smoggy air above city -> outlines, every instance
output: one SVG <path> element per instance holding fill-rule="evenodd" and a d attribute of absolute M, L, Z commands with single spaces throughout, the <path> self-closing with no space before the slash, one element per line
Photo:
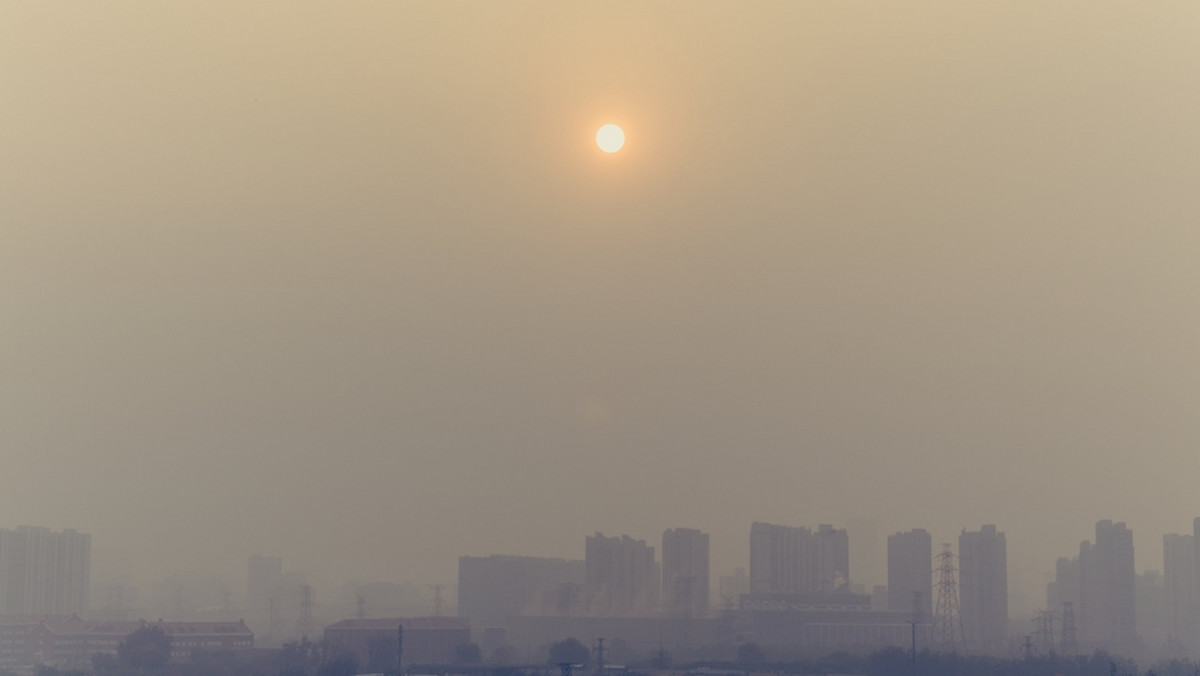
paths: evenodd
<path fill-rule="evenodd" d="M 1167 641 L 1164 535 L 1192 535 L 1200 501 L 1200 57 L 1198 3 L 722 2 L 139 3 L 116 1 L 81 4 L 0 2 L 0 458 L 0 530 L 26 526 L 87 535 L 86 585 L 70 613 L 119 609 L 126 620 L 246 620 L 258 646 L 277 646 L 297 633 L 299 596 L 290 596 L 286 629 L 264 629 L 250 570 L 308 593 L 313 632 L 344 618 L 380 616 L 358 590 L 374 583 L 396 617 L 459 616 L 463 561 L 497 555 L 585 561 L 589 538 L 627 536 L 652 548 L 659 596 L 632 611 L 564 604 L 559 614 L 664 616 L 664 530 L 686 528 L 705 533 L 708 619 L 741 602 L 720 594 L 721 578 L 751 573 L 753 523 L 836 532 L 849 544 L 837 584 L 762 591 L 859 594 L 886 610 L 889 536 L 922 528 L 929 533 L 933 599 L 942 543 L 951 545 L 958 577 L 963 533 L 1003 533 L 1007 649 L 1034 631 L 1062 566 L 1088 542 L 1129 537 L 1138 583 L 1162 595 L 1156 640 Z"/>

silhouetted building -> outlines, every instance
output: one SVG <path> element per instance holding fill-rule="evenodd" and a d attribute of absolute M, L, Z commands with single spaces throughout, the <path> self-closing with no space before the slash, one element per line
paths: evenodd
<path fill-rule="evenodd" d="M 664 609 L 670 616 L 703 618 L 708 614 L 709 602 L 709 535 L 696 529 L 677 528 L 664 531 L 662 545 L 662 592 Z"/>
<path fill-rule="evenodd" d="M 1167 602 L 1163 576 L 1159 571 L 1147 570 L 1135 577 L 1135 607 L 1136 639 L 1141 646 L 1157 651 L 1163 649 L 1166 645 L 1167 634 L 1166 627 Z"/>
<path fill-rule="evenodd" d="M 232 593 L 227 582 L 212 578 L 194 579 L 173 575 L 151 585 L 149 616 L 174 621 L 216 621 L 225 620 L 236 615 L 232 606 Z M 88 619 L 99 619 L 89 612 Z"/>
<path fill-rule="evenodd" d="M 41 624 L 58 624 L 66 621 L 74 616 L 36 616 L 2 615 L 0 619 L 0 670 L 15 671 L 20 667 L 28 667 L 42 661 L 36 642 L 35 632 Z"/>
<path fill-rule="evenodd" d="M 1089 645 L 1120 651 L 1127 651 L 1137 646 L 1135 571 L 1133 540 L 1132 533 L 1123 522 L 1115 523 L 1109 519 L 1096 523 L 1096 541 L 1094 545 L 1086 541 L 1081 544 L 1079 560 L 1081 575 L 1079 618 L 1080 639 Z"/>
<path fill-rule="evenodd" d="M 847 520 L 847 529 L 854 554 L 850 562 L 850 579 L 853 584 L 862 586 L 863 591 L 870 592 L 875 585 L 882 585 L 886 579 L 886 554 L 884 548 L 884 542 L 879 531 L 878 522 L 873 519 L 856 518 Z"/>
<path fill-rule="evenodd" d="M 507 622 L 504 641 L 529 663 L 544 663 L 547 646 L 571 637 L 594 649 L 598 638 L 606 638 L 606 648 L 622 644 L 625 651 L 646 655 L 661 648 L 678 654 L 689 646 L 709 646 L 721 641 L 720 620 L 712 618 L 616 617 L 541 617 L 527 616 L 510 618 Z M 616 659 L 611 652 L 609 658 Z"/>
<path fill-rule="evenodd" d="M 409 581 L 401 583 L 374 581 L 365 583 L 351 582 L 341 586 L 339 602 L 333 610 L 333 616 L 362 618 L 379 617 L 421 617 L 435 614 L 436 601 L 429 597 L 426 586 Z"/>
<path fill-rule="evenodd" d="M 1195 647 L 1196 642 L 1197 626 L 1196 609 L 1197 597 L 1196 593 L 1197 574 L 1196 544 L 1194 535 L 1165 534 L 1163 538 L 1164 588 L 1166 608 L 1166 631 L 1168 639 L 1189 648 Z"/>
<path fill-rule="evenodd" d="M 254 648 L 254 635 L 243 622 L 173 622 L 119 621 L 89 622 L 75 616 L 58 622 L 42 622 L 33 631 L 33 642 L 35 658 L 38 662 L 62 668 L 90 668 L 95 654 L 115 655 L 119 645 L 128 635 L 141 628 L 151 626 L 162 629 L 169 639 L 171 660 L 185 660 L 195 652 L 248 650 Z"/>
<path fill-rule="evenodd" d="M 910 624 L 911 614 L 906 613 L 855 608 L 828 607 L 779 611 L 746 611 L 741 619 L 747 635 L 759 646 L 773 647 L 777 650 L 802 651 L 811 654 L 845 651 L 865 652 L 891 646 L 907 650 L 914 627 Z M 920 624 L 915 627 L 918 645 L 930 646 L 930 624 Z"/>
<path fill-rule="evenodd" d="M 994 652 L 1002 650 L 1007 645 L 1008 616 L 1006 545 L 1005 535 L 997 531 L 995 525 L 985 525 L 979 532 L 962 532 L 959 539 L 960 599 L 960 612 L 967 645 L 975 650 Z"/>
<path fill-rule="evenodd" d="M 1062 613 L 1064 608 L 1064 604 L 1070 603 L 1074 613 L 1081 607 L 1080 597 L 1081 579 L 1081 571 L 1078 557 L 1060 557 L 1056 562 L 1055 579 L 1047 585 L 1047 609 L 1053 612 Z"/>
<path fill-rule="evenodd" d="M 751 526 L 750 541 L 750 592 L 755 594 L 766 593 L 804 593 L 812 590 L 812 585 L 805 584 L 806 580 L 801 580 L 812 568 L 808 564 L 810 531 L 806 528 L 784 526 L 755 522 Z"/>
<path fill-rule="evenodd" d="M 589 614 L 620 616 L 638 615 L 655 611 L 659 600 L 659 573 L 654 550 L 642 540 L 635 540 L 626 535 L 610 538 L 597 533 L 586 538 L 585 567 L 585 590 Z"/>
<path fill-rule="evenodd" d="M 248 559 L 245 619 L 266 647 L 275 647 L 288 640 L 299 639 L 304 632 L 300 624 L 305 599 L 306 579 L 304 573 L 297 571 L 284 572 L 281 557 L 254 555 Z"/>
<path fill-rule="evenodd" d="M 751 590 L 750 579 L 744 568 L 737 567 L 733 575 L 720 576 L 718 590 L 721 607 L 732 607 L 736 605 L 742 595 L 749 594 Z"/>
<path fill-rule="evenodd" d="M 475 626 L 486 627 L 501 626 L 505 617 L 523 615 L 565 615 L 580 611 L 578 592 L 585 580 L 585 562 L 580 560 L 515 556 L 492 555 L 485 557 L 460 556 L 458 576 L 458 615 L 470 619 Z"/>
<path fill-rule="evenodd" d="M 930 533 L 923 529 L 916 529 L 906 532 L 899 532 L 889 536 L 887 541 L 888 561 L 887 593 L 888 597 L 887 606 L 888 610 L 900 612 L 905 611 L 912 613 L 915 609 L 925 618 L 931 617 L 933 600 L 932 585 L 933 568 L 932 559 L 932 539 Z"/>
<path fill-rule="evenodd" d="M 326 644 L 334 653 L 343 651 L 353 654 L 362 666 L 381 671 L 395 670 L 399 625 L 404 627 L 403 664 L 447 665 L 453 663 L 455 648 L 471 642 L 471 623 L 464 618 L 448 617 L 347 619 L 325 627 L 323 637 Z"/>
<path fill-rule="evenodd" d="M 17 615 L 43 615 L 80 613 L 86 610 L 89 596 L 91 536 L 71 529 L 55 532 L 47 528 L 27 526 L 21 526 L 13 530 L 0 530 L 0 613 Z"/>
<path fill-rule="evenodd" d="M 265 618 L 270 614 L 270 600 L 273 592 L 280 583 L 283 576 L 282 558 L 277 556 L 265 556 L 256 554 L 248 558 L 247 571 L 246 600 L 246 613 L 257 621 L 260 617 Z"/>
<path fill-rule="evenodd" d="M 746 611 L 760 611 L 783 612 L 836 609 L 845 610 L 870 611 L 872 607 L 871 596 L 864 594 L 855 594 L 844 592 L 831 592 L 827 593 L 801 594 L 767 593 L 742 595 L 738 609 Z"/>
<path fill-rule="evenodd" d="M 810 590 L 819 593 L 848 592 L 850 559 L 848 532 L 844 529 L 836 529 L 832 525 L 822 524 L 811 537 L 812 545 L 812 558 L 816 585 Z"/>

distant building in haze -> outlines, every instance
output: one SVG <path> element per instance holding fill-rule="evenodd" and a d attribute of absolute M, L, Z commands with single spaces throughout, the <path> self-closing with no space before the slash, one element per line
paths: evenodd
<path fill-rule="evenodd" d="M 960 613 L 967 645 L 973 649 L 985 652 L 997 652 L 1007 647 L 1008 617 L 1008 590 L 1005 534 L 997 531 L 995 525 L 986 525 L 976 532 L 962 531 L 959 538 L 960 602 Z"/>
<path fill-rule="evenodd" d="M 460 556 L 458 571 L 458 616 L 468 618 L 475 627 L 499 627 L 507 617 L 526 615 L 570 615 L 580 611 L 580 594 L 585 578 L 585 561 L 579 560 L 518 556 L 493 555 L 484 557 Z"/>
<path fill-rule="evenodd" d="M 751 526 L 750 543 L 750 585 L 752 594 L 823 594 L 849 592 L 849 538 L 846 530 L 822 523 L 815 533 L 808 528 L 785 526 L 756 522 Z"/>
<path fill-rule="evenodd" d="M 183 577 L 177 574 L 156 582 L 150 587 L 149 608 L 149 616 L 172 621 L 217 621 L 226 620 L 236 616 L 232 606 L 232 592 L 227 582 L 213 578 L 198 578 Z M 95 619 L 89 614 L 89 619 Z"/>
<path fill-rule="evenodd" d="M 1166 646 L 1167 636 L 1166 624 L 1167 608 L 1167 601 L 1163 576 L 1159 571 L 1147 570 L 1135 576 L 1135 606 L 1136 638 L 1141 646 L 1158 652 Z"/>
<path fill-rule="evenodd" d="M 267 614 L 272 591 L 279 583 L 283 575 L 282 558 L 277 556 L 265 556 L 256 554 L 249 557 L 247 565 L 246 608 L 248 612 L 256 614 Z"/>
<path fill-rule="evenodd" d="M 662 543 L 662 587 L 663 609 L 670 617 L 705 617 L 709 612 L 709 535 L 698 530 L 685 528 L 677 528 L 664 531 Z"/>
<path fill-rule="evenodd" d="M 836 529 L 832 525 L 822 524 L 811 537 L 812 544 L 813 582 L 814 586 L 805 592 L 826 593 L 849 592 L 849 581 L 850 558 L 848 532 L 844 529 Z"/>
<path fill-rule="evenodd" d="M 785 526 L 756 522 L 751 526 L 750 541 L 750 590 L 752 594 L 775 593 L 801 593 L 807 590 L 801 580 L 802 570 L 806 569 L 810 531 L 806 528 Z"/>
<path fill-rule="evenodd" d="M 1196 606 L 1197 600 L 1197 576 L 1196 539 L 1194 535 L 1166 534 L 1163 538 L 1163 576 L 1166 607 L 1166 628 L 1167 640 L 1190 649 L 1196 646 L 1197 628 Z"/>
<path fill-rule="evenodd" d="M 635 616 L 654 612 L 658 606 L 660 585 L 658 564 L 655 559 L 655 551 L 642 540 L 636 540 L 626 535 L 618 537 L 607 537 L 600 533 L 586 537 L 585 560 L 585 592 L 589 614 L 607 616 Z"/>
<path fill-rule="evenodd" d="M 383 672 L 390 670 L 394 673 L 397 665 L 398 627 L 404 627 L 402 664 L 446 665 L 454 663 L 455 650 L 471 642 L 471 624 L 466 618 L 452 617 L 346 619 L 324 627 L 323 642 L 335 652 L 353 655 L 363 668 Z"/>
<path fill-rule="evenodd" d="M 1077 612 L 1081 605 L 1080 601 L 1081 571 L 1078 557 L 1061 557 L 1056 561 L 1055 578 L 1047 586 L 1047 610 L 1062 614 L 1065 604 L 1070 603 L 1073 612 Z"/>
<path fill-rule="evenodd" d="M 863 591 L 870 592 L 875 585 L 882 585 L 886 579 L 886 557 L 884 549 L 884 542 L 879 530 L 878 522 L 873 519 L 856 518 L 847 521 L 847 529 L 854 554 L 851 560 L 850 579 L 855 585 L 862 585 Z"/>
<path fill-rule="evenodd" d="M 304 630 L 299 623 L 307 590 L 311 602 L 311 589 L 307 588 L 306 576 L 300 571 L 284 571 L 281 557 L 255 554 L 248 559 L 247 572 L 245 621 L 257 636 L 262 647 L 276 647 L 288 640 L 300 638 Z"/>
<path fill-rule="evenodd" d="M 8 615 L 50 615 L 82 613 L 86 610 L 89 597 L 91 536 L 72 529 L 54 532 L 47 528 L 28 526 L 20 526 L 14 530 L 0 530 L 0 613 Z"/>
<path fill-rule="evenodd" d="M 749 594 L 751 590 L 750 579 L 744 568 L 737 567 L 733 575 L 720 576 L 718 590 L 721 608 L 732 608 L 737 606 L 742 595 Z"/>
<path fill-rule="evenodd" d="M 932 587 L 933 564 L 932 557 L 932 539 L 930 533 L 923 529 L 916 529 L 906 532 L 899 532 L 889 536 L 887 542 L 887 592 L 888 596 L 887 609 L 893 611 L 918 611 L 925 618 L 931 617 L 933 600 Z"/>
<path fill-rule="evenodd" d="M 1121 651 L 1137 647 L 1136 604 L 1136 576 L 1132 533 L 1123 522 L 1115 523 L 1110 520 L 1097 522 L 1095 545 L 1085 540 L 1080 546 L 1080 594 L 1079 625 L 1081 639 L 1091 646 Z"/>
<path fill-rule="evenodd" d="M 91 671 L 95 655 L 115 656 L 122 641 L 135 631 L 148 627 L 160 629 L 166 636 L 171 660 L 181 662 L 190 658 L 194 653 L 227 653 L 252 650 L 255 645 L 255 638 L 251 630 L 241 621 L 204 622 L 179 622 L 113 621 L 91 622 L 74 615 L 64 620 L 40 622 L 31 632 L 28 646 L 37 663 L 55 666 L 62 669 Z M 9 646 L 1 646 L 0 653 L 6 652 Z"/>

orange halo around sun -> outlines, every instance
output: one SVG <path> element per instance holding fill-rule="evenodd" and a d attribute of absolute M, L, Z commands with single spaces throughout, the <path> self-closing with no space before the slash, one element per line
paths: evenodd
<path fill-rule="evenodd" d="M 625 142 L 625 135 L 622 129 L 618 125 L 609 123 L 600 127 L 596 133 L 596 143 L 600 150 L 606 153 L 614 153 L 621 150 Z"/>

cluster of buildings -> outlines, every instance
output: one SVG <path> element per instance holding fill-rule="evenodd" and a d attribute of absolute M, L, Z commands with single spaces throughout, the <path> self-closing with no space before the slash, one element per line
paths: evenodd
<path fill-rule="evenodd" d="M 933 548 L 930 533 L 919 529 L 888 537 L 888 585 L 867 592 L 850 580 L 850 539 L 846 530 L 827 525 L 810 528 L 754 522 L 749 535 L 749 571 L 720 578 L 720 607 L 716 613 L 711 604 L 708 534 L 680 527 L 663 532 L 660 563 L 652 546 L 628 536 L 608 537 L 599 533 L 586 537 L 584 560 L 507 556 L 461 557 L 459 561 L 459 613 L 477 627 L 477 634 L 527 651 L 563 638 L 617 637 L 637 648 L 665 646 L 686 649 L 706 645 L 731 645 L 746 641 L 804 649 L 857 649 L 910 645 L 916 623 L 926 644 L 933 640 Z M 961 613 L 958 649 L 1003 650 L 1008 642 L 1007 574 L 1005 536 L 990 525 L 961 535 L 956 569 L 961 573 L 961 597 L 954 603 Z"/>
<path fill-rule="evenodd" d="M 706 617 L 709 612 L 709 535 L 693 529 L 679 528 L 664 532 L 662 565 L 656 559 L 654 547 L 628 536 L 608 537 L 600 533 L 585 537 L 585 559 L 574 560 L 516 556 L 461 557 L 459 561 L 458 596 L 459 614 L 481 625 L 497 625 L 510 617 L 523 616 L 652 617 L 664 612 L 681 617 Z"/>
<path fill-rule="evenodd" d="M 930 532 L 918 528 L 886 537 L 886 585 L 867 586 L 852 578 L 850 534 L 845 529 L 753 523 L 749 530 L 748 567 L 712 582 L 709 534 L 692 528 L 665 530 L 659 547 L 629 536 L 587 535 L 582 559 L 492 555 L 458 559 L 457 617 L 442 617 L 440 586 L 432 608 L 413 611 L 423 591 L 389 583 L 347 586 L 343 601 L 320 612 L 335 623 L 318 622 L 312 592 L 303 573 L 285 570 L 279 557 L 253 556 L 248 560 L 245 604 L 234 610 L 227 587 L 202 585 L 191 591 L 183 581 L 169 578 L 155 594 L 166 598 L 203 597 L 203 607 L 185 614 L 177 601 L 155 623 L 171 637 L 173 653 L 275 647 L 301 636 L 320 637 L 360 656 L 362 664 L 392 664 L 397 626 L 412 632 L 407 662 L 438 663 L 456 660 L 455 650 L 473 643 L 487 656 L 502 648 L 519 661 L 543 659 L 546 646 L 569 637 L 589 642 L 603 636 L 638 651 L 692 650 L 750 642 L 811 653 L 827 650 L 871 650 L 895 645 L 1006 656 L 1032 649 L 1081 654 L 1102 648 L 1123 655 L 1151 654 L 1194 655 L 1200 651 L 1200 517 L 1190 533 L 1163 536 L 1163 572 L 1136 572 L 1132 531 L 1123 522 L 1098 521 L 1093 539 L 1081 542 L 1077 554 L 1057 560 L 1043 610 L 1032 620 L 1010 621 L 1006 535 L 990 524 L 959 534 L 956 551 L 946 544 L 938 555 Z M 0 532 L 0 668 L 41 663 L 68 666 L 84 665 L 95 653 L 112 654 L 127 634 L 149 624 L 99 608 L 89 612 L 90 536 L 77 532 L 24 526 Z"/>
<path fill-rule="evenodd" d="M 162 630 L 169 640 L 171 658 L 183 660 L 196 651 L 217 651 L 248 650 L 254 648 L 254 635 L 242 621 L 213 622 L 135 621 L 88 621 L 75 614 L 67 617 L 51 616 L 7 616 L 0 616 L 0 669 L 15 669 L 41 663 L 69 669 L 90 669 L 94 655 L 116 655 L 120 644 L 132 633 L 144 627 L 154 626 Z"/>
<path fill-rule="evenodd" d="M 1119 652 L 1135 651 L 1146 646 L 1163 646 L 1168 654 L 1193 655 L 1200 649 L 1200 522 L 1199 518 L 1193 521 L 1193 533 L 1163 535 L 1163 571 L 1136 572 L 1132 531 L 1124 523 L 1105 520 L 1096 524 L 1094 541 L 1082 541 L 1077 556 L 1059 558 L 1056 563 L 1054 580 L 1047 586 L 1047 609 L 1058 614 L 1061 623 L 1070 617 L 1081 646 L 1104 646 Z"/>
<path fill-rule="evenodd" d="M 1006 535 L 991 524 L 959 534 L 956 553 L 948 546 L 936 557 L 931 533 L 920 528 L 887 536 L 886 584 L 868 588 L 850 579 L 850 539 L 847 531 L 826 524 L 813 528 L 753 523 L 749 535 L 749 571 L 719 578 L 716 609 L 710 604 L 708 535 L 693 529 L 670 529 L 663 534 L 660 563 L 651 544 L 628 537 L 587 536 L 583 560 L 506 556 L 459 558 L 459 615 L 471 620 L 477 634 L 527 650 L 567 637 L 619 636 L 630 642 L 679 648 L 750 641 L 802 650 L 910 647 L 913 640 L 930 649 L 1002 655 L 1029 650 L 1086 653 L 1099 648 L 1126 654 L 1171 651 L 1188 655 L 1200 649 L 1200 518 L 1193 534 L 1164 537 L 1164 574 L 1135 572 L 1132 533 L 1124 523 L 1098 522 L 1094 541 L 1083 541 L 1076 557 L 1059 559 L 1044 609 L 1030 623 L 1010 621 Z"/>

